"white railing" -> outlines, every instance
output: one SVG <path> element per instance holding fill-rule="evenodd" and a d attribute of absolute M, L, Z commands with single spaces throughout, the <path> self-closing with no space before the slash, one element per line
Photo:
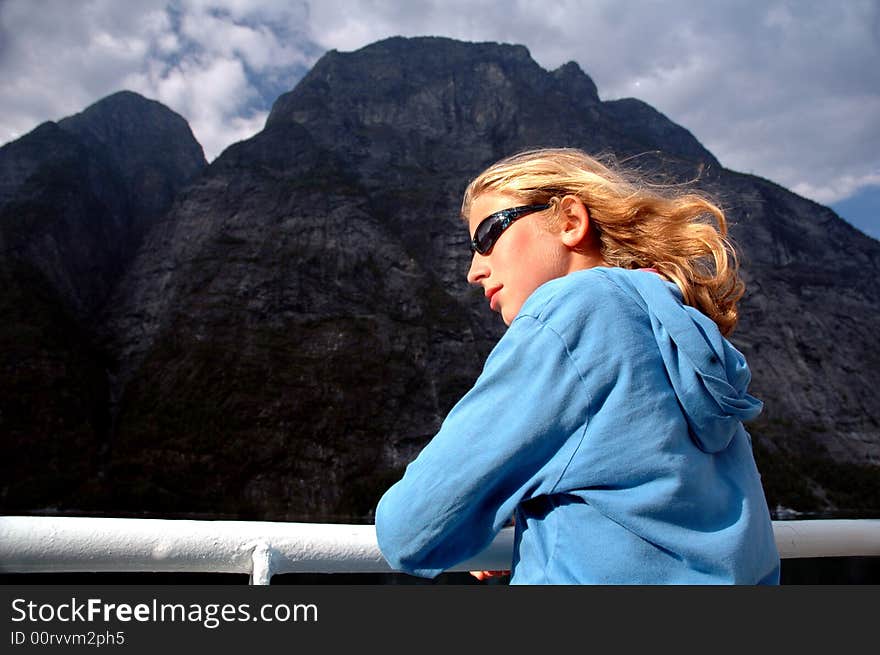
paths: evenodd
<path fill-rule="evenodd" d="M 324 524 L 278 522 L 110 518 L 0 516 L 0 573 L 119 572 L 188 572 L 249 574 L 251 584 L 266 585 L 275 573 L 352 573 L 393 572 L 378 550 L 374 525 Z M 774 520 L 774 533 L 781 558 L 880 556 L 880 519 Z M 505 528 L 485 551 L 449 571 L 509 569 L 513 542 L 513 528 Z"/>

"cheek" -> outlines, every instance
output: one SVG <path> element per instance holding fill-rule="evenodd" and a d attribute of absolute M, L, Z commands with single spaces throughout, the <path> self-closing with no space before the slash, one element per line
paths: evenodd
<path fill-rule="evenodd" d="M 562 256 L 558 248 L 554 247 L 554 243 L 545 239 L 538 239 L 531 242 L 531 246 L 523 251 L 520 262 L 522 279 L 530 292 L 546 282 L 563 275 Z"/>
<path fill-rule="evenodd" d="M 524 273 L 523 284 L 523 289 L 526 294 L 529 294 L 543 284 L 559 276 L 557 273 L 556 267 L 551 265 L 545 258 L 532 263 L 534 264 Z"/>
<path fill-rule="evenodd" d="M 504 309 L 504 318 L 508 323 L 514 317 L 528 297 L 539 287 L 546 282 L 561 276 L 559 252 L 545 241 L 533 239 L 523 239 L 521 244 L 512 241 L 511 246 L 517 245 L 522 247 L 512 247 L 504 252 L 504 261 L 500 266 L 504 271 L 503 279 L 506 289 L 505 300 L 507 305 Z"/>

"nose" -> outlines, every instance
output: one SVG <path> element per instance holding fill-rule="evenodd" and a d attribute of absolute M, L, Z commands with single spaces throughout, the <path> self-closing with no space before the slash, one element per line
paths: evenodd
<path fill-rule="evenodd" d="M 480 284 L 481 280 L 489 276 L 488 258 L 475 252 L 473 255 L 470 267 L 467 276 L 468 283 L 475 285 Z"/>

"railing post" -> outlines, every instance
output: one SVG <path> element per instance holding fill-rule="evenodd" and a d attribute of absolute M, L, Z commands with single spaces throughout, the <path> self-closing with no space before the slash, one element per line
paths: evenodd
<path fill-rule="evenodd" d="M 252 554 L 252 571 L 249 580 L 249 585 L 269 585 L 272 576 L 274 572 L 274 551 L 266 542 L 259 542 L 254 547 Z"/>

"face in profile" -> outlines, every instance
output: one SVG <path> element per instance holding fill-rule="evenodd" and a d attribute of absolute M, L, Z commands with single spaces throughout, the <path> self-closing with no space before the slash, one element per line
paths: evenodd
<path fill-rule="evenodd" d="M 482 287 L 491 310 L 500 313 L 506 325 L 510 325 L 531 293 L 544 283 L 567 274 L 570 269 L 569 250 L 563 242 L 561 235 L 548 229 L 545 221 L 554 209 L 548 209 L 528 213 L 514 220 L 497 235 L 497 239 L 485 253 L 475 252 L 467 276 L 468 282 Z M 472 202 L 468 216 L 469 234 L 472 239 L 478 226 L 488 217 L 502 210 L 527 205 L 522 199 L 510 194 L 494 192 L 488 192 L 476 197 Z"/>

